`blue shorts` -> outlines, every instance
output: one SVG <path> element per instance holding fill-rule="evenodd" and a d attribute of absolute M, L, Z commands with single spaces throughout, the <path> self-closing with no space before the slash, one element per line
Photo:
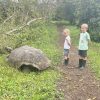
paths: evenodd
<path fill-rule="evenodd" d="M 67 56 L 68 58 L 69 53 L 69 49 L 64 49 L 64 56 Z"/>

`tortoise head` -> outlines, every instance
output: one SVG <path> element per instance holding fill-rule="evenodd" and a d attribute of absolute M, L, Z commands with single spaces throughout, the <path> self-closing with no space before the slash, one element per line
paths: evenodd
<path fill-rule="evenodd" d="M 5 49 L 8 53 L 12 53 L 11 52 L 13 49 L 10 47 L 5 47 Z"/>

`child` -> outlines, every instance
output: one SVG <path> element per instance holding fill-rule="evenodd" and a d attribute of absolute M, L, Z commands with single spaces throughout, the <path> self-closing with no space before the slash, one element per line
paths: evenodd
<path fill-rule="evenodd" d="M 82 24 L 81 26 L 81 30 L 79 42 L 79 49 L 78 47 L 79 51 L 79 68 L 82 69 L 85 67 L 87 59 L 87 53 L 88 47 L 88 43 L 90 40 L 90 36 L 88 32 L 87 33 L 88 27 L 88 25 L 86 24 Z"/>
<path fill-rule="evenodd" d="M 63 34 L 64 32 L 65 37 L 64 48 L 64 65 L 66 65 L 67 67 L 69 60 L 69 52 L 71 44 L 70 34 L 70 30 L 68 29 L 64 29 Z"/>

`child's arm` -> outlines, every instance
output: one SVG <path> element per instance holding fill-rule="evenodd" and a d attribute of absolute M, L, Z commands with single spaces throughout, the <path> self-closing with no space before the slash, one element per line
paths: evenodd
<path fill-rule="evenodd" d="M 71 43 L 67 38 L 66 41 L 67 42 L 70 47 L 71 45 Z"/>
<path fill-rule="evenodd" d="M 90 45 L 92 44 L 91 39 L 88 39 L 89 46 Z"/>
<path fill-rule="evenodd" d="M 91 41 L 90 36 L 91 35 L 87 34 L 87 39 L 89 44 L 91 44 Z"/>

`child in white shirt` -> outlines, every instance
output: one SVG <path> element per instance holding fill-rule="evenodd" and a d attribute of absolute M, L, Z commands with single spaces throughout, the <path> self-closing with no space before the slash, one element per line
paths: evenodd
<path fill-rule="evenodd" d="M 67 66 L 69 62 L 69 52 L 71 44 L 70 31 L 69 29 L 64 29 L 63 34 L 64 32 L 65 37 L 64 48 L 64 65 L 66 65 Z"/>

